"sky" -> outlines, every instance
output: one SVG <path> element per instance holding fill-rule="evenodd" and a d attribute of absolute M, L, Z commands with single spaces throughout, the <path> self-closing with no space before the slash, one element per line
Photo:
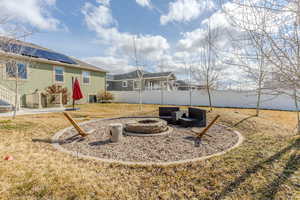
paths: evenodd
<path fill-rule="evenodd" d="M 148 71 L 156 72 L 161 71 L 173 71 L 180 77 L 184 79 L 187 75 L 187 69 L 185 63 L 189 62 L 201 44 L 205 36 L 208 18 L 213 28 L 220 27 L 224 29 L 229 26 L 220 9 L 220 5 L 213 0 L 90 0 L 0 0 L 0 12 L 3 16 L 7 16 L 13 23 L 20 24 L 33 31 L 32 35 L 28 36 L 25 40 L 57 51 L 69 56 L 73 56 L 113 73 L 120 73 L 129 72 L 136 69 L 136 57 L 139 65 Z M 237 79 L 235 75 L 229 75 L 232 70 L 227 70 L 227 78 Z M 226 42 L 220 38 L 220 45 L 226 48 Z"/>

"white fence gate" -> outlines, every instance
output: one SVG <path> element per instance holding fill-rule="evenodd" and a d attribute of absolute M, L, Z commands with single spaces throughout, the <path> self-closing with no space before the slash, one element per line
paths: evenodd
<path fill-rule="evenodd" d="M 248 92 L 226 91 L 212 91 L 212 100 L 213 106 L 218 107 L 245 108 L 256 108 L 256 103 L 257 97 L 255 92 Z M 164 91 L 163 93 L 160 91 L 143 91 L 142 96 L 142 102 L 145 104 L 154 104 L 177 105 L 190 105 L 190 98 L 189 91 Z M 265 109 L 284 110 L 296 110 L 293 99 L 286 95 L 276 96 L 263 94 L 261 98 L 261 108 Z M 122 91 L 114 92 L 115 102 L 132 103 L 139 103 L 139 97 L 138 92 L 120 92 Z M 192 91 L 192 102 L 191 100 L 193 106 L 208 106 L 209 104 L 207 93 L 204 91 Z"/>

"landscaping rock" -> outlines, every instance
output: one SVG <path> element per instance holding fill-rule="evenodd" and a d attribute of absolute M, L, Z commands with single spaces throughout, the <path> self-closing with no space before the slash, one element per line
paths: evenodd
<path fill-rule="evenodd" d="M 83 154 L 100 158 L 117 160 L 120 161 L 143 162 L 166 162 L 193 159 L 218 153 L 230 148 L 238 142 L 239 137 L 232 130 L 220 125 L 216 124 L 211 128 L 203 138 L 199 147 L 195 147 L 195 142 L 196 138 L 192 128 L 185 128 L 178 126 L 170 125 L 173 131 L 166 135 L 155 137 L 143 137 L 129 136 L 123 137 L 121 140 L 115 139 L 119 141 L 111 144 L 111 136 L 107 130 L 110 129 L 112 124 L 119 124 L 116 133 L 120 133 L 120 124 L 124 125 L 134 121 L 148 119 L 146 118 L 136 118 L 132 118 L 110 119 L 95 121 L 82 125 L 82 128 L 89 129 L 93 129 L 97 130 L 88 136 L 84 141 L 71 143 L 65 143 L 60 145 L 65 149 Z M 65 132 L 59 139 L 69 138 L 76 133 L 74 129 Z"/>

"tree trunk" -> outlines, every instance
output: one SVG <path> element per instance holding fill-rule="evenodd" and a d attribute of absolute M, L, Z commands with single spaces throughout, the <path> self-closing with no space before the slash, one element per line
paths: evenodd
<path fill-rule="evenodd" d="M 257 94 L 257 100 L 256 111 L 256 115 L 254 116 L 257 116 L 258 118 L 260 110 L 261 95 L 261 81 L 259 81 L 259 86 Z"/>
<path fill-rule="evenodd" d="M 15 119 L 17 114 L 17 112 L 19 105 L 18 107 L 19 103 L 19 100 L 18 95 L 19 97 L 18 92 L 19 89 L 18 84 L 18 68 L 16 71 L 15 89 L 15 103 L 13 115 L 13 119 Z"/>
<path fill-rule="evenodd" d="M 191 72 L 192 74 L 191 69 L 191 65 L 190 63 L 189 72 L 189 103 L 191 108 L 192 104 L 192 94 L 191 85 L 192 79 L 191 81 L 192 77 L 190 76 L 192 76 Z"/>
<path fill-rule="evenodd" d="M 296 109 L 297 117 L 297 134 L 300 134 L 300 116 L 298 103 L 297 94 L 297 90 L 298 89 L 294 88 L 294 100 Z"/>
<path fill-rule="evenodd" d="M 164 88 L 162 80 L 160 84 L 161 84 L 161 105 L 165 104 L 164 103 L 164 90 L 163 86 Z"/>
<path fill-rule="evenodd" d="M 207 91 L 209 100 L 209 103 L 210 111 L 212 111 L 212 107 L 211 94 L 210 89 L 211 88 L 207 87 Z"/>
<path fill-rule="evenodd" d="M 300 136 L 300 114 L 298 109 L 297 114 L 297 121 L 298 119 L 297 126 L 297 134 L 299 134 Z"/>
<path fill-rule="evenodd" d="M 260 103 L 261 93 L 259 90 L 257 100 L 256 112 L 256 115 L 254 116 L 258 117 L 259 116 L 260 108 Z"/>
<path fill-rule="evenodd" d="M 139 96 L 139 110 L 142 111 L 142 93 L 143 81 L 144 80 L 140 79 L 140 83 Z"/>

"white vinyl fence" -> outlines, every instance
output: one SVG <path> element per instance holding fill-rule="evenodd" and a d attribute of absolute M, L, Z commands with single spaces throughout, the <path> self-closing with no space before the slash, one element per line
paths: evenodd
<path fill-rule="evenodd" d="M 248 92 L 226 91 L 212 91 L 212 102 L 214 107 L 220 107 L 243 108 L 255 108 L 257 98 L 255 92 Z M 160 91 L 143 91 L 142 96 L 142 102 L 145 104 L 154 104 L 177 105 L 190 105 L 190 98 L 189 91 L 164 91 L 163 93 Z M 265 109 L 284 110 L 296 110 L 293 99 L 287 95 L 275 96 L 264 94 L 261 99 L 261 108 Z M 115 92 L 114 90 L 113 94 L 115 98 L 115 102 L 130 103 L 139 103 L 139 97 L 138 92 L 120 92 L 122 91 Z M 191 101 L 193 106 L 208 106 L 209 104 L 207 93 L 204 91 L 193 91 Z"/>

